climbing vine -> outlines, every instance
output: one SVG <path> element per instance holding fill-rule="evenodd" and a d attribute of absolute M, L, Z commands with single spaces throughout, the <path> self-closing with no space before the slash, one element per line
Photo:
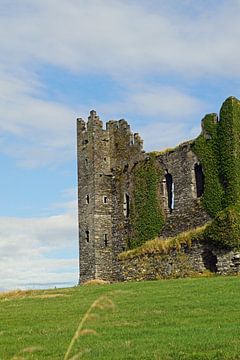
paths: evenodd
<path fill-rule="evenodd" d="M 218 137 L 219 153 L 221 161 L 220 173 L 220 177 L 222 182 L 225 193 L 223 205 L 224 207 L 228 206 L 232 204 L 237 204 L 240 210 L 240 102 L 236 99 L 230 96 L 224 103 L 221 109 L 220 116 L 220 121 L 218 125 Z"/>
<path fill-rule="evenodd" d="M 219 165 L 218 146 L 218 141 L 217 124 L 216 120 L 217 116 L 216 114 L 210 114 L 206 115 L 202 122 L 203 129 L 202 133 L 195 141 L 193 145 L 192 149 L 198 157 L 202 165 L 204 173 L 204 193 L 202 197 L 202 201 L 203 205 L 208 213 L 213 217 L 222 209 L 222 201 L 224 193 L 220 180 L 219 175 L 219 171 L 220 163 Z"/>
<path fill-rule="evenodd" d="M 155 238 L 159 233 L 164 223 L 164 216 L 161 208 L 159 188 L 161 175 L 162 175 L 161 170 L 154 156 L 150 154 L 150 157 L 143 162 L 136 165 L 133 171 L 133 198 L 131 204 L 131 215 L 130 219 L 133 231 L 132 232 L 132 238 L 129 245 L 130 248 L 134 248 L 141 245 L 146 241 Z"/>
<path fill-rule="evenodd" d="M 202 202 L 206 210 L 214 219 L 212 223 L 207 228 L 205 232 L 205 237 L 211 242 L 222 247 L 235 249 L 240 247 L 239 238 L 240 240 L 240 103 L 237 99 L 230 97 L 224 102 L 220 112 L 220 121 L 218 122 L 215 114 L 209 114 L 203 120 L 203 129 L 202 133 L 195 141 L 192 148 L 198 157 L 202 164 L 205 177 L 205 188 Z"/>
<path fill-rule="evenodd" d="M 229 249 L 240 249 L 240 212 L 236 206 L 231 205 L 222 211 L 218 213 L 216 217 L 210 225 L 206 229 L 204 232 L 204 238 L 209 242 L 218 247 Z"/>

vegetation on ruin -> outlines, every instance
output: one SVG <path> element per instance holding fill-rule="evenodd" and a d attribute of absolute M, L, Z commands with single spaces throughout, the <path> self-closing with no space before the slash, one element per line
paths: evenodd
<path fill-rule="evenodd" d="M 169 148 L 165 148 L 165 149 L 158 151 L 152 151 L 148 153 L 149 155 L 157 157 L 165 154 L 168 153 L 172 152 L 183 146 L 187 144 L 190 144 L 194 141 L 192 140 L 188 140 L 190 141 L 185 141 L 178 144 L 177 146 Z"/>
<path fill-rule="evenodd" d="M 223 188 L 220 182 L 219 171 L 220 165 L 219 161 L 218 148 L 218 134 L 217 129 L 216 114 L 207 114 L 203 120 L 203 133 L 197 138 L 193 144 L 192 149 L 197 156 L 201 163 L 203 168 L 204 174 L 204 193 L 202 197 L 202 203 L 208 213 L 214 218 L 218 212 L 222 210 L 222 201 L 224 193 Z"/>
<path fill-rule="evenodd" d="M 170 237 L 166 239 L 161 239 L 157 237 L 155 239 L 147 241 L 141 246 L 134 249 L 123 252 L 119 255 L 119 260 L 123 260 L 127 258 L 131 258 L 154 253 L 164 254 L 168 254 L 172 250 L 177 249 L 175 250 L 180 250 L 186 244 L 189 248 L 193 241 L 199 241 L 203 240 L 204 232 L 208 225 L 208 224 L 189 231 L 183 232 L 173 237 Z"/>
<path fill-rule="evenodd" d="M 198 157 L 203 167 L 205 179 L 205 185 L 204 194 L 202 197 L 202 203 L 206 210 L 214 219 L 212 223 L 208 228 L 205 233 L 206 238 L 216 246 L 231 249 L 240 249 L 240 160 L 240 102 L 236 98 L 230 97 L 224 102 L 220 112 L 220 121 L 217 121 L 216 114 L 207 114 L 203 120 L 203 130 L 201 135 L 194 141 L 192 148 Z"/>
<path fill-rule="evenodd" d="M 204 230 L 204 235 L 207 240 L 215 246 L 230 249 L 239 249 L 240 229 L 240 116 L 240 102 L 236 99 L 230 96 L 224 103 L 221 109 L 219 122 L 216 114 L 209 114 L 205 116 L 202 122 L 203 131 L 197 139 L 192 142 L 192 150 L 197 156 L 203 168 L 204 176 L 204 193 L 201 199 L 202 204 L 208 213 L 215 220 Z M 162 174 L 155 160 L 162 152 L 152 152 L 146 161 L 136 166 L 133 173 L 133 186 L 134 190 L 132 202 L 131 217 L 131 224 L 133 230 L 129 248 L 134 250 L 128 252 L 128 254 L 139 254 L 150 251 L 155 248 L 158 251 L 169 249 L 177 245 L 181 240 L 174 238 L 162 241 L 158 239 L 153 241 L 158 235 L 161 230 L 164 223 L 164 216 L 161 208 L 159 192 L 159 180 Z M 184 239 L 185 235 L 180 235 L 180 239 Z M 152 241 L 145 243 L 147 239 Z M 190 239 L 191 235 L 186 237 Z"/>
<path fill-rule="evenodd" d="M 143 244 L 146 240 L 155 238 L 159 233 L 164 223 L 164 217 L 161 205 L 160 198 L 159 180 L 161 176 L 161 170 L 156 161 L 154 156 L 150 155 L 144 162 L 137 164 L 133 171 L 133 197 L 131 203 L 130 221 L 133 229 L 132 238 L 129 244 L 129 248 L 134 248 Z"/>
<path fill-rule="evenodd" d="M 208 278 L 194 278 L 145 282 L 135 282 L 93 286 L 83 286 L 74 288 L 27 292 L 17 292 L 16 299 L 12 293 L 1 296 L 0 305 L 0 359 L 5 360 L 15 359 L 62 360 L 77 329 L 87 312 L 92 308 L 84 322 L 79 335 L 73 345 L 70 357 L 82 352 L 80 359 L 118 360 L 133 359 L 190 360 L 194 359 L 221 360 L 239 359 L 240 341 L 239 314 L 240 310 L 239 293 L 239 277 L 210 277 Z M 96 299 L 102 299 L 96 304 Z M 105 301 L 106 297 L 112 302 Z"/>
<path fill-rule="evenodd" d="M 240 249 L 240 214 L 239 209 L 235 206 L 229 206 L 222 211 L 218 213 L 216 217 L 206 228 L 204 232 L 204 237 L 208 242 L 213 244 L 214 246 L 231 250 L 236 250 Z"/>
<path fill-rule="evenodd" d="M 218 135 L 219 155 L 221 160 L 220 173 L 221 180 L 225 191 L 223 203 L 224 207 L 235 204 L 240 208 L 240 101 L 233 97 L 230 97 L 224 102 L 220 112 L 220 120 L 218 124 Z"/>

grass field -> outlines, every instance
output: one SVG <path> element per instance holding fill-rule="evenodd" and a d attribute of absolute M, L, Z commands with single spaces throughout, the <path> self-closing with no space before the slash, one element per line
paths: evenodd
<path fill-rule="evenodd" d="M 82 359 L 152 359 L 170 360 L 175 359 L 234 359 L 240 359 L 240 277 L 213 277 L 132 283 L 122 283 L 109 285 L 87 286 L 65 289 L 59 289 L 48 291 L 35 291 L 28 293 L 16 293 L 5 297 L 0 294 L 0 359 L 63 359 L 72 337 L 81 319 L 89 307 L 98 297 L 105 295 L 113 301 L 114 307 L 103 305 L 108 301 L 102 300 L 100 306 L 93 308 L 94 316 L 89 316 L 84 327 L 96 331 L 96 335 L 89 331 L 84 331 L 74 346 L 72 356 L 79 351 L 84 351 Z"/>

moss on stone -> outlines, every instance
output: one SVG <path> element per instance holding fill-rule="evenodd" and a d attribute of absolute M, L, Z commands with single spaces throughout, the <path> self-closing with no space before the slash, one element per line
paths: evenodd
<path fill-rule="evenodd" d="M 240 209 L 240 101 L 233 97 L 229 97 L 223 104 L 220 113 L 220 121 L 218 125 L 218 135 L 219 155 L 221 160 L 220 173 L 220 177 L 225 191 L 223 203 L 224 207 L 234 204 L 237 204 Z"/>
<path fill-rule="evenodd" d="M 193 144 L 192 149 L 195 154 L 196 154 L 202 165 L 205 179 L 204 184 L 204 193 L 201 200 L 204 207 L 210 216 L 215 217 L 218 212 L 222 210 L 222 204 L 224 192 L 221 182 L 220 183 L 219 170 L 220 166 L 218 150 L 217 114 L 207 114 L 202 121 L 202 127 L 203 129 L 201 135 L 197 138 Z"/>
<path fill-rule="evenodd" d="M 223 104 L 220 113 L 220 121 L 217 121 L 217 114 L 212 114 L 206 115 L 202 122 L 202 133 L 195 141 L 192 148 L 202 164 L 205 177 L 205 187 L 202 202 L 207 212 L 215 219 L 205 232 L 205 238 L 216 246 L 226 248 L 235 249 L 240 247 L 239 243 L 240 233 L 240 101 L 233 97 L 229 97 Z"/>
<path fill-rule="evenodd" d="M 160 179 L 162 175 L 162 171 L 156 161 L 154 156 L 150 155 L 144 162 L 137 164 L 133 171 L 132 179 L 133 187 L 133 198 L 131 204 L 130 220 L 132 228 L 132 239 L 129 244 L 129 248 L 134 248 L 143 244 L 147 240 L 155 238 L 159 233 L 163 226 L 164 222 L 164 218 L 163 211 L 161 206 L 159 188 Z"/>
<path fill-rule="evenodd" d="M 204 237 L 205 241 L 213 244 L 214 246 L 227 249 L 236 250 L 240 249 L 240 214 L 239 209 L 235 206 L 231 205 L 220 212 L 218 214 L 211 224 L 207 226 L 204 232 Z"/>
<path fill-rule="evenodd" d="M 174 249 L 175 250 L 181 250 L 182 246 L 186 245 L 190 248 L 193 241 L 203 241 L 203 237 L 205 230 L 208 226 L 208 224 L 204 225 L 204 226 L 181 233 L 173 237 L 168 237 L 170 238 L 164 239 L 157 238 L 148 241 L 139 247 L 134 249 L 130 250 L 124 252 L 119 255 L 119 260 L 123 260 L 127 258 L 132 258 L 137 257 L 148 254 L 152 254 L 156 253 L 163 254 L 167 254 Z"/>

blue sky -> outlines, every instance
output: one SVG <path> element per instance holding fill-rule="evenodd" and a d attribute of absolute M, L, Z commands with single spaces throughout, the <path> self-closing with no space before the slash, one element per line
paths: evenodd
<path fill-rule="evenodd" d="M 87 117 L 90 110 L 95 109 L 103 120 L 126 118 L 134 131 L 139 132 L 143 138 L 146 150 L 159 150 L 197 136 L 200 131 L 200 120 L 207 112 L 217 112 L 225 98 L 231 95 L 240 97 L 240 21 L 240 0 L 58 0 L 1 0 L 0 7 L 0 192 L 0 289 L 71 285 L 76 284 L 78 277 L 78 253 L 76 189 L 76 144 L 75 121 L 77 117 Z"/>

